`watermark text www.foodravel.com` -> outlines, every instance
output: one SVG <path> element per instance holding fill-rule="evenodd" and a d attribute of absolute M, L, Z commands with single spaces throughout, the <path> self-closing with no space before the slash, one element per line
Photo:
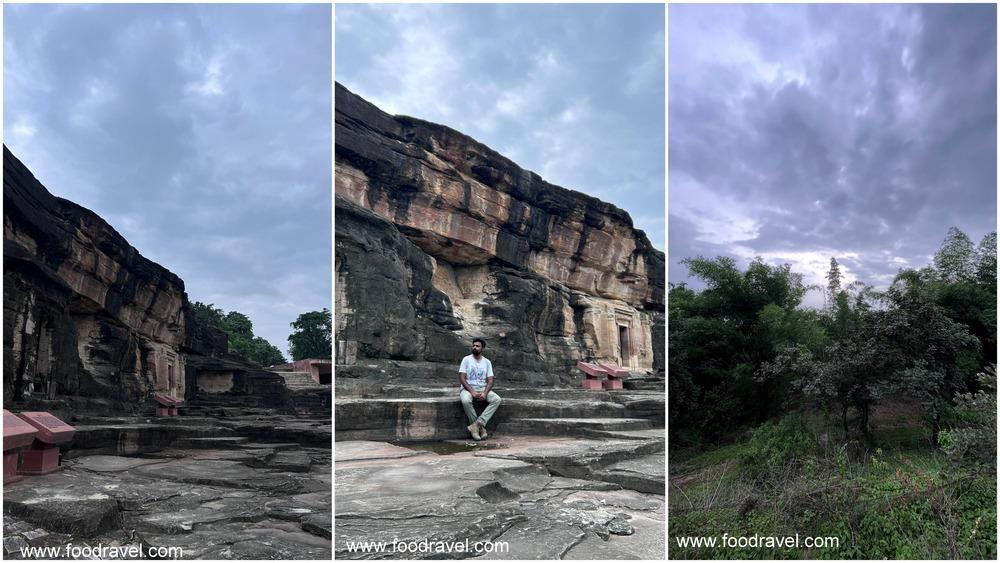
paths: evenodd
<path fill-rule="evenodd" d="M 490 541 L 472 542 L 467 539 L 463 541 L 432 541 L 427 539 L 407 541 L 401 541 L 394 538 L 392 542 L 347 541 L 346 546 L 349 553 L 385 553 L 408 554 L 444 554 L 467 553 L 509 553 L 509 543 L 502 541 L 494 542 Z"/>
<path fill-rule="evenodd" d="M 840 537 L 807 536 L 801 537 L 797 534 L 784 536 L 764 536 L 756 534 L 749 536 L 732 536 L 727 533 L 720 536 L 676 536 L 675 540 L 678 547 L 685 548 L 783 548 L 787 549 L 800 548 L 840 548 Z"/>
<path fill-rule="evenodd" d="M 145 558 L 166 559 L 183 559 L 183 551 L 182 547 L 164 547 L 146 546 L 139 544 L 117 546 L 95 545 L 75 545 L 71 544 L 51 546 L 25 546 L 20 549 L 21 558 L 30 559 L 141 559 Z"/>

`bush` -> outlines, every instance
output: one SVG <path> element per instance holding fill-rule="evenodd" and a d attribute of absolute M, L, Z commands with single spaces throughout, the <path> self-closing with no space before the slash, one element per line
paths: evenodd
<path fill-rule="evenodd" d="M 790 464 L 798 464 L 817 453 L 817 442 L 804 420 L 795 414 L 783 418 L 776 422 L 767 422 L 754 430 L 746 446 L 739 456 L 740 467 L 742 472 L 754 477 L 764 477 L 777 474 Z"/>
<path fill-rule="evenodd" d="M 996 463 L 996 370 L 994 365 L 990 365 L 977 376 L 980 389 L 975 393 L 964 393 L 956 396 L 954 409 L 949 413 L 953 424 L 949 430 L 943 430 L 938 433 L 938 445 L 955 461 L 969 460 L 991 465 Z"/>

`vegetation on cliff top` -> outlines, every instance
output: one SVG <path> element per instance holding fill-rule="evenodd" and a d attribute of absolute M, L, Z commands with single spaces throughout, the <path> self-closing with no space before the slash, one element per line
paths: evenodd
<path fill-rule="evenodd" d="M 290 326 L 295 330 L 288 338 L 291 354 L 294 361 L 308 358 L 319 359 L 330 359 L 332 348 L 332 315 L 329 309 L 325 308 L 321 311 L 313 311 L 301 314 Z"/>
<path fill-rule="evenodd" d="M 234 310 L 227 313 L 211 304 L 205 304 L 201 302 L 193 302 L 191 307 L 195 314 L 212 326 L 221 330 L 227 334 L 230 350 L 248 360 L 261 366 L 269 366 L 284 363 L 285 359 L 281 351 L 262 337 L 254 336 L 252 321 L 244 314 Z"/>

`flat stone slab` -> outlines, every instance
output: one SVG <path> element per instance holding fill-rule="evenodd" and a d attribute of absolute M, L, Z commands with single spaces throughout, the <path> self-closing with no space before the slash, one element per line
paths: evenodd
<path fill-rule="evenodd" d="M 33 494 L 12 494 L 5 491 L 4 506 L 4 513 L 45 527 L 46 529 L 61 533 L 85 536 L 90 536 L 116 529 L 120 526 L 121 517 L 118 505 L 114 498 L 104 493 L 96 492 L 89 494 L 45 494 L 37 496 Z"/>
<path fill-rule="evenodd" d="M 225 437 L 213 437 L 183 438 L 171 444 L 175 447 L 184 448 L 229 448 L 239 447 L 249 442 L 248 437 L 230 436 Z"/>
<path fill-rule="evenodd" d="M 331 515 L 328 511 L 323 513 L 318 512 L 303 517 L 300 522 L 303 530 L 307 532 L 329 540 L 332 539 L 332 519 Z"/>
<path fill-rule="evenodd" d="M 334 446 L 334 458 L 337 463 L 363 460 L 394 459 L 424 455 L 433 455 L 428 452 L 414 450 L 384 442 L 370 441 L 337 441 Z"/>
<path fill-rule="evenodd" d="M 183 416 L 169 422 L 143 422 L 140 417 L 88 418 L 82 435 L 88 449 L 74 450 L 61 471 L 4 486 L 4 545 L 18 553 L 20 547 L 80 545 L 181 547 L 183 558 L 263 558 L 329 560 L 332 556 L 330 429 L 312 419 L 276 417 L 247 420 L 227 419 L 228 428 L 215 419 Z M 200 440 L 198 448 L 178 447 L 172 444 L 187 438 L 228 438 L 243 430 L 242 440 Z M 289 454 L 281 460 L 289 465 L 283 470 L 267 465 L 280 454 Z M 297 429 L 304 429 L 303 442 L 293 442 Z M 139 453 L 139 457 L 113 454 L 120 451 Z"/>
<path fill-rule="evenodd" d="M 623 487 L 643 492 L 661 495 L 665 495 L 665 485 L 664 454 L 660 453 L 622 461 L 612 464 L 594 474 L 603 480 L 618 483 Z"/>
<path fill-rule="evenodd" d="M 550 518 L 534 517 L 515 523 L 498 538 L 498 542 L 505 542 L 506 550 L 483 555 L 480 559 L 493 560 L 560 560 L 573 547 L 585 538 L 587 534 L 577 525 Z"/>
<path fill-rule="evenodd" d="M 97 455 L 80 458 L 70 462 L 74 468 L 98 472 L 119 472 L 124 471 L 145 465 L 163 463 L 168 460 L 118 456 Z"/>
<path fill-rule="evenodd" d="M 662 450 L 662 443 L 650 440 L 595 439 L 586 438 L 526 437 L 520 440 L 512 439 L 507 448 L 496 450 L 485 450 L 474 453 L 478 457 L 492 457 L 506 459 L 515 459 L 544 466 L 552 473 L 567 477 L 593 479 L 597 470 L 617 462 L 642 457 Z"/>
<path fill-rule="evenodd" d="M 263 504 L 264 498 L 253 494 L 242 494 L 208 501 L 192 507 L 166 512 L 160 512 L 139 517 L 145 528 L 157 532 L 169 534 L 177 534 L 191 531 L 197 526 L 223 521 L 235 520 L 253 521 L 263 519 L 265 510 Z"/>
<path fill-rule="evenodd" d="M 312 465 L 312 459 L 308 454 L 298 451 L 281 452 L 274 456 L 267 464 L 268 468 L 276 470 L 300 473 L 309 472 Z"/>
<path fill-rule="evenodd" d="M 239 448 L 254 449 L 265 449 L 277 451 L 295 450 L 303 447 L 299 444 L 293 442 L 277 443 L 246 442 L 238 445 Z"/>
<path fill-rule="evenodd" d="M 297 481 L 284 474 L 259 471 L 254 472 L 248 471 L 246 465 L 232 461 L 184 459 L 171 461 L 163 464 L 147 465 L 136 468 L 135 472 L 148 477 L 188 483 L 234 488 L 242 488 L 268 490 L 281 490 L 287 492 L 297 492 L 302 489 Z"/>
<path fill-rule="evenodd" d="M 606 458 L 609 452 L 635 452 L 632 446 L 621 448 L 603 445 L 601 440 L 536 438 L 519 441 L 515 438 L 504 442 L 516 452 L 511 458 L 491 455 L 506 449 L 445 454 L 406 455 L 387 444 L 353 443 L 356 448 L 370 444 L 379 455 L 366 458 L 362 455 L 337 463 L 335 520 L 337 525 L 335 552 L 337 559 L 413 558 L 560 559 L 589 537 L 610 536 L 606 525 L 616 518 L 632 521 L 645 514 L 653 521 L 659 519 L 659 533 L 663 536 L 662 498 L 633 491 L 623 491 L 617 484 L 587 479 L 554 476 L 544 465 L 514 458 L 522 453 L 527 458 L 541 457 L 540 452 L 559 452 L 563 457 L 576 453 L 588 460 Z M 393 550 L 393 542 L 424 541 L 439 546 L 473 545 L 481 541 L 496 541 L 495 547 L 506 547 L 506 551 L 470 553 L 404 553 Z M 619 554 L 639 553 L 650 559 L 662 559 L 664 550 L 652 555 L 645 536 L 637 533 L 622 539 Z M 359 551 L 356 542 L 387 542 L 382 552 Z M 401 454 L 395 457 L 382 456 L 387 453 Z"/>

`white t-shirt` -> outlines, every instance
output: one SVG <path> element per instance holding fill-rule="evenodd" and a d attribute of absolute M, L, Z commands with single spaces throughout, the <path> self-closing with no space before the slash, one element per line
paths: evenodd
<path fill-rule="evenodd" d="M 486 358 L 481 356 L 477 362 L 471 354 L 464 357 L 459 368 L 459 373 L 465 373 L 467 382 L 471 387 L 478 388 L 485 388 L 487 382 L 487 378 L 494 376 L 491 361 Z"/>

